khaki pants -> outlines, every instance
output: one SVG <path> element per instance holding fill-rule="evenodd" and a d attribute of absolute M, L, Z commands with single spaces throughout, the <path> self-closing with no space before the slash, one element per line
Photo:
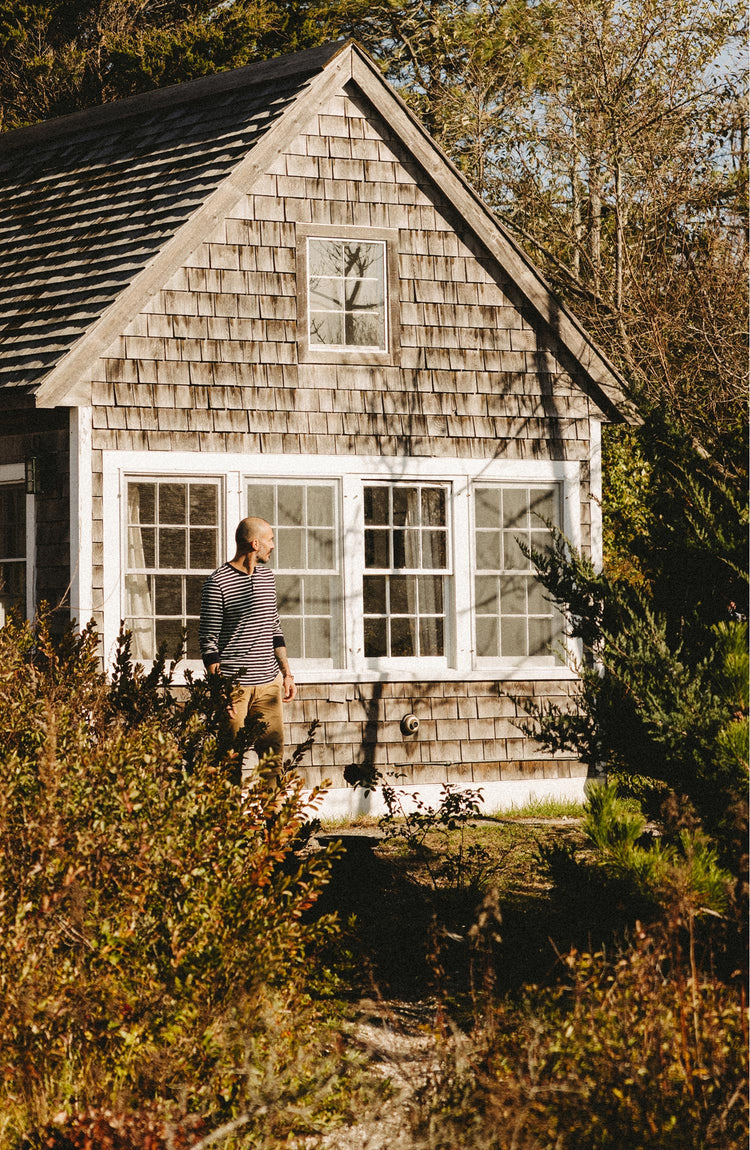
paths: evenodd
<path fill-rule="evenodd" d="M 248 715 L 264 724 L 265 728 L 254 744 L 255 750 L 259 757 L 269 751 L 278 756 L 283 764 L 284 743 L 282 697 L 283 676 L 281 671 L 272 682 L 258 685 L 237 685 L 232 696 L 234 715 L 230 717 L 230 726 L 235 734 L 242 728 Z"/>

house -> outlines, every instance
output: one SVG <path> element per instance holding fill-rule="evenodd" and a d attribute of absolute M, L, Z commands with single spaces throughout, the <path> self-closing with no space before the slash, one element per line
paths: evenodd
<path fill-rule="evenodd" d="M 1 609 L 46 600 L 82 623 L 93 617 L 109 659 L 122 619 L 133 632 L 135 655 L 147 663 L 162 640 L 173 646 L 187 627 L 186 665 L 200 671 L 197 631 L 200 589 L 206 574 L 231 554 L 234 526 L 248 512 L 267 518 L 277 533 L 276 567 L 282 622 L 301 693 L 288 712 L 290 743 L 301 742 L 312 719 L 322 723 L 305 777 L 312 784 L 331 779 L 328 812 L 360 809 L 366 800 L 343 781 L 351 763 L 400 773 L 411 788 L 453 781 L 483 786 L 489 807 L 537 793 L 581 794 L 585 769 L 573 759 L 546 756 L 518 730 L 516 697 L 560 698 L 572 688 L 561 618 L 542 592 L 518 542 L 544 546 L 552 522 L 596 559 L 601 555 L 600 427 L 629 417 L 620 377 L 355 43 L 338 43 L 142 95 L 6 134 L 1 138 L 0 519 Z"/>

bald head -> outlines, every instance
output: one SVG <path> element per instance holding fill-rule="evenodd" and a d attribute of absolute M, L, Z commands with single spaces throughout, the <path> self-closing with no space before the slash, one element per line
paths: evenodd
<path fill-rule="evenodd" d="M 245 553 L 258 549 L 258 545 L 268 540 L 272 533 L 272 527 L 262 518 L 250 516 L 240 521 L 235 532 L 235 540 L 238 552 Z"/>

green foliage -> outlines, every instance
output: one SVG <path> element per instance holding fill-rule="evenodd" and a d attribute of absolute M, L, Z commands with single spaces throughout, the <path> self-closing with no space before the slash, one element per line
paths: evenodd
<path fill-rule="evenodd" d="M 46 1122 L 56 1110 L 94 1105 L 152 1106 L 167 1112 L 197 1111 L 210 1122 L 265 1108 L 265 1121 L 281 1127 L 324 1076 L 315 1012 L 304 998 L 311 956 L 334 927 L 330 917 L 313 921 L 309 913 L 329 875 L 327 852 L 301 857 L 293 852 L 305 820 L 300 779 L 278 773 L 271 761 L 258 784 L 244 795 L 232 781 L 238 751 L 219 749 L 224 700 L 210 700 L 211 684 L 193 684 L 182 704 L 159 686 L 168 672 L 128 671 L 124 640 L 111 688 L 97 668 L 94 633 L 53 641 L 44 617 L 34 628 L 12 621 L 0 630 L 0 712 L 3 716 L 0 768 L 0 1040 L 3 1051 L 3 1113 L 15 1116 L 16 1128 Z"/>
<path fill-rule="evenodd" d="M 441 1071 L 423 1092 L 414 1116 L 415 1140 L 427 1150 L 533 1150 L 553 1146 L 558 1150 L 604 1150 L 634 1146 L 646 1150 L 738 1150 L 747 1144 L 747 1032 L 742 995 L 701 972 L 673 932 L 638 928 L 632 944 L 616 957 L 572 951 L 566 958 L 567 984 L 553 989 L 528 988 L 522 1008 L 510 1003 L 484 1007 L 471 1038 L 455 1038 L 447 1043 Z"/>
<path fill-rule="evenodd" d="M 553 705 L 528 709 L 535 722 L 524 726 L 550 749 L 575 751 L 596 770 L 618 777 L 654 780 L 656 786 L 688 796 L 710 833 L 724 838 L 725 857 L 736 849 L 729 830 L 745 798 L 747 781 L 747 624 L 736 617 L 747 603 L 746 547 L 748 518 L 744 494 L 695 451 L 684 437 L 655 416 L 644 429 L 643 441 L 651 458 L 650 532 L 633 543 L 640 571 L 639 580 L 595 571 L 586 557 L 572 551 L 560 535 L 553 553 L 533 555 L 543 583 L 557 601 L 569 605 L 570 631 L 596 659 L 581 666 L 576 710 L 566 711 Z"/>
<path fill-rule="evenodd" d="M 584 830 L 590 841 L 597 848 L 596 863 L 616 876 L 629 880 L 639 892 L 659 902 L 666 912 L 684 922 L 706 912 L 720 914 L 727 910 L 730 902 L 731 876 L 719 866 L 716 850 L 700 830 L 683 826 L 666 839 L 646 835 L 646 819 L 618 797 L 616 786 L 602 784 L 591 788 Z"/>
<path fill-rule="evenodd" d="M 401 843 L 419 866 L 424 866 L 434 888 L 449 887 L 456 889 L 469 885 L 481 889 L 500 865 L 484 844 L 469 841 L 467 832 L 476 825 L 471 821 L 479 815 L 482 798 L 481 789 L 461 789 L 453 783 L 442 784 L 440 802 L 437 808 L 432 807 L 416 792 L 410 795 L 383 781 L 382 794 L 388 812 L 379 821 L 387 839 Z"/>

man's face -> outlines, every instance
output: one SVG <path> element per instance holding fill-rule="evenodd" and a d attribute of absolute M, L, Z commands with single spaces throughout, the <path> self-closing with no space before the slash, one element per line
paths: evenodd
<path fill-rule="evenodd" d="M 258 562 L 265 563 L 269 560 L 275 546 L 274 541 L 273 529 L 267 525 L 258 533 L 257 544 L 257 549 L 256 553 Z"/>

